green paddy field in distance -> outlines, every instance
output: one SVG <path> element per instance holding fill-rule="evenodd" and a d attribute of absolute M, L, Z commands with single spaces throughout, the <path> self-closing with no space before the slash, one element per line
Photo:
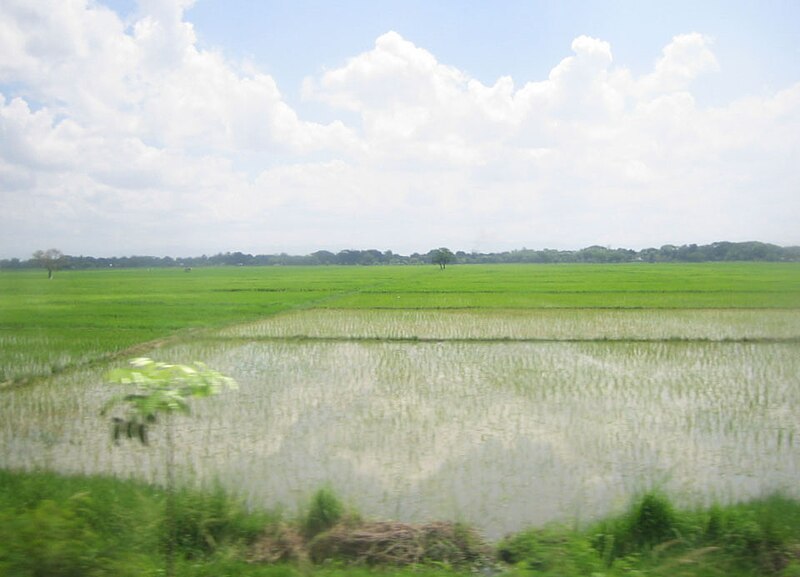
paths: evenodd
<path fill-rule="evenodd" d="M 443 272 L 434 267 L 239 267 L 196 269 L 187 273 L 182 269 L 61 271 L 49 282 L 44 271 L 0 272 L 0 383 L 9 383 L 95 362 L 148 342 L 267 317 L 283 311 L 298 309 L 498 310 L 589 309 L 800 309 L 800 266 L 794 263 L 738 263 L 734 264 L 531 265 L 454 266 Z"/>

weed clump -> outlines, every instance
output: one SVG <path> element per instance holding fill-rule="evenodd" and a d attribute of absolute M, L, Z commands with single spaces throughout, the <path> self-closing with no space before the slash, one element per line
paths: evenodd
<path fill-rule="evenodd" d="M 314 494 L 311 500 L 310 507 L 307 513 L 303 524 L 305 533 L 309 539 L 320 533 L 329 529 L 335 525 L 341 520 L 344 513 L 344 506 L 333 490 L 327 487 L 323 487 Z"/>
<path fill-rule="evenodd" d="M 676 537 L 677 518 L 671 502 L 664 496 L 657 493 L 651 492 L 646 494 L 634 506 L 631 512 L 627 529 L 627 535 L 623 535 L 623 539 L 631 543 L 638 548 L 649 548 L 667 541 Z"/>
<path fill-rule="evenodd" d="M 666 496 L 656 492 L 648 492 L 634 502 L 625 515 L 602 524 L 592 543 L 610 566 L 615 560 L 635 552 L 650 551 L 657 547 L 664 548 L 681 536 L 678 527 L 678 517 L 672 504 Z"/>

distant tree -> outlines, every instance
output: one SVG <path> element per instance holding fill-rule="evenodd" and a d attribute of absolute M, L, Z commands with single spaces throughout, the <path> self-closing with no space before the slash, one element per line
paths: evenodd
<path fill-rule="evenodd" d="M 365 265 L 369 265 L 380 264 L 383 260 L 383 253 L 375 249 L 370 249 L 368 250 L 361 251 L 361 255 L 359 260 L 359 264 Z"/>
<path fill-rule="evenodd" d="M 441 270 L 445 270 L 448 263 L 449 264 L 455 262 L 455 255 L 447 248 L 443 247 L 441 248 L 432 250 L 429 254 L 431 258 L 431 263 L 439 265 Z"/>
<path fill-rule="evenodd" d="M 328 265 L 335 264 L 336 260 L 336 255 L 330 251 L 324 250 L 319 250 L 311 254 L 311 255 L 315 260 L 316 263 L 323 265 Z"/>
<path fill-rule="evenodd" d="M 660 253 L 662 260 L 669 261 L 675 260 L 678 253 L 678 247 L 670 244 L 660 246 Z"/>
<path fill-rule="evenodd" d="M 33 253 L 33 257 L 41 267 L 46 268 L 48 272 L 48 279 L 52 278 L 55 271 L 62 267 L 66 259 L 65 255 L 58 249 L 51 248 L 45 251 L 39 250 Z"/>
<path fill-rule="evenodd" d="M 357 250 L 345 249 L 336 254 L 336 263 L 342 265 L 353 265 L 358 264 L 360 256 L 360 251 Z"/>
<path fill-rule="evenodd" d="M 15 269 L 19 269 L 24 267 L 23 263 L 21 262 L 19 258 L 12 258 L 8 259 L 0 260 L 0 268 Z"/>

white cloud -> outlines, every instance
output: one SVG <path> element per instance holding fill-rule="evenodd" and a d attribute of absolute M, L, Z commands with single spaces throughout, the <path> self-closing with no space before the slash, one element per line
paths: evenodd
<path fill-rule="evenodd" d="M 718 63 L 710 48 L 711 42 L 710 38 L 697 33 L 676 36 L 668 46 L 664 48 L 662 56 L 656 63 L 654 72 L 644 77 L 640 83 L 645 93 L 658 92 L 669 92 L 686 89 L 693 80 L 704 73 L 718 70 Z"/>
<path fill-rule="evenodd" d="M 379 37 L 372 49 L 304 83 L 304 95 L 351 119 L 321 124 L 302 119 L 284 98 L 274 79 L 254 66 L 230 62 L 223 53 L 199 48 L 192 26 L 182 18 L 189 1 L 141 2 L 137 16 L 128 24 L 100 5 L 78 0 L 29 3 L 11 0 L 0 5 L 0 241 L 5 256 L 23 256 L 46 245 L 83 253 L 259 251 L 376 247 L 409 252 L 447 243 L 458 249 L 609 244 L 641 245 L 751 238 L 800 243 L 791 215 L 800 214 L 796 157 L 800 142 L 800 85 L 714 108 L 700 108 L 692 94 L 692 81 L 718 68 L 709 38 L 696 33 L 674 37 L 648 73 L 637 77 L 614 60 L 609 42 L 580 35 L 546 78 L 520 84 L 506 76 L 487 86 L 392 31 Z"/>
<path fill-rule="evenodd" d="M 566 118 L 573 118 L 577 115 L 584 121 L 600 120 L 616 103 L 615 92 L 608 84 L 608 70 L 613 60 L 610 46 L 607 42 L 581 35 L 572 42 L 572 49 L 575 55 L 564 59 L 550 72 L 547 93 L 549 107 L 561 113 Z"/>

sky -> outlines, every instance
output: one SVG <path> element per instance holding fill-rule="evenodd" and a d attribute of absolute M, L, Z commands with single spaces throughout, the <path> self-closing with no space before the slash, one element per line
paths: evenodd
<path fill-rule="evenodd" d="M 316 250 L 375 249 L 407 254 L 437 247 L 484 252 L 529 248 L 575 249 L 593 245 L 639 249 L 664 245 L 756 240 L 784 245 L 800 245 L 800 2 L 789 0 L 605 0 L 370 0 L 0 0 L 0 258 L 28 258 L 35 250 L 53 248 L 75 256 L 195 256 L 225 252 L 308 254 Z"/>

